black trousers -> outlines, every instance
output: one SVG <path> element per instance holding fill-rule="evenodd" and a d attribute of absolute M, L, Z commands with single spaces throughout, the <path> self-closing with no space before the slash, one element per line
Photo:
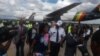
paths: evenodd
<path fill-rule="evenodd" d="M 89 56 L 88 49 L 87 51 L 87 46 L 83 45 L 84 46 L 78 46 L 78 47 L 82 54 L 82 56 Z"/>
<path fill-rule="evenodd" d="M 82 56 L 90 56 L 90 55 L 87 48 L 87 43 L 89 39 L 89 36 L 85 37 L 85 38 L 83 42 L 83 46 L 78 46 L 78 47 L 82 54 Z"/>
<path fill-rule="evenodd" d="M 65 51 L 65 56 L 74 56 L 76 52 L 76 46 L 73 46 L 69 47 L 71 46 L 66 46 Z"/>
<path fill-rule="evenodd" d="M 51 42 L 50 45 L 51 43 L 50 48 L 51 48 L 50 51 L 51 49 L 50 56 L 58 56 L 60 48 L 60 44 L 58 43 Z"/>
<path fill-rule="evenodd" d="M 24 56 L 24 42 L 20 41 L 16 44 L 16 56 Z"/>

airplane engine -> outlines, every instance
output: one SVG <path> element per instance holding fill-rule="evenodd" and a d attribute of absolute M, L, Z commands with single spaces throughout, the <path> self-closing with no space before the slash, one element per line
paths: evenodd
<path fill-rule="evenodd" d="M 77 12 L 73 19 L 75 21 L 83 21 L 87 15 L 87 13 L 85 12 Z"/>

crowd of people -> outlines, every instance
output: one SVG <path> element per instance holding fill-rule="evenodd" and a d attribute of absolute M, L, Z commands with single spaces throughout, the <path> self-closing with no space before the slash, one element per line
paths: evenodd
<path fill-rule="evenodd" d="M 13 24 L 10 30 L 8 30 L 8 33 L 14 33 L 12 34 L 5 35 L 7 34 L 3 33 L 3 34 L 5 34 L 0 37 L 7 39 L 5 38 L 10 38 L 6 40 L 7 41 L 6 45 L 1 44 L 5 41 L 3 41 L 1 42 L 0 40 L 0 56 L 2 56 L 6 54 L 9 47 L 13 39 L 14 44 L 15 42 L 16 50 L 16 56 L 27 56 L 25 55 L 24 54 L 24 47 L 26 42 L 29 46 L 29 51 L 27 55 L 28 56 L 47 56 L 45 55 L 54 56 L 58 56 L 60 49 L 61 46 L 63 49 L 63 43 L 66 42 L 65 46 L 66 44 L 65 52 L 64 56 L 74 56 L 76 53 L 76 48 L 79 48 L 80 52 L 81 50 L 82 56 L 90 56 L 90 55 L 87 49 L 87 42 L 91 36 L 93 32 L 92 26 L 91 28 L 89 25 L 70 24 L 65 27 L 65 25 L 63 25 L 63 22 L 59 20 L 60 21 L 55 22 L 57 21 L 53 21 L 52 20 L 51 25 L 49 25 L 46 23 L 42 23 L 38 24 L 38 27 L 34 26 L 36 24 L 32 22 L 31 21 L 31 26 L 27 27 L 24 25 L 24 21 L 22 20 L 20 20 L 18 26 L 14 25 Z M 3 29 L 5 29 L 1 27 L 0 30 Z M 0 32 L 1 35 L 2 33 L 3 32 Z M 7 29 L 9 28 L 7 27 L 6 27 Z M 5 27 L 4 25 L 3 27 Z"/>

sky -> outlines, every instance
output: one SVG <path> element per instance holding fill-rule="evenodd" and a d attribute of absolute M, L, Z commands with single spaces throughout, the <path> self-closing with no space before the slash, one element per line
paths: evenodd
<path fill-rule="evenodd" d="M 100 1 L 100 0 L 0 0 L 0 17 L 1 15 L 14 16 L 20 17 L 23 16 L 30 16 L 33 12 L 40 13 L 44 14 L 44 15 L 51 12 L 61 8 L 68 5 L 72 3 L 79 2 L 86 2 L 84 3 L 89 2 L 95 4 L 95 3 L 99 3 Z"/>
<path fill-rule="evenodd" d="M 43 2 L 47 1 L 49 3 L 57 3 L 58 0 L 42 0 Z"/>

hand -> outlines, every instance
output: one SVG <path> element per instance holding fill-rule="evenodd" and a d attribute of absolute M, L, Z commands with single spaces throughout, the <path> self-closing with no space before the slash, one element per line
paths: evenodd
<path fill-rule="evenodd" d="M 36 56 L 36 54 L 37 53 L 33 52 L 33 56 Z"/>
<path fill-rule="evenodd" d="M 30 47 L 29 49 L 28 56 L 33 56 L 34 54 L 34 53 Z"/>
<path fill-rule="evenodd" d="M 26 43 L 29 44 L 29 43 L 26 39 Z"/>
<path fill-rule="evenodd" d="M 27 56 L 33 56 L 33 53 L 31 52 L 29 52 Z"/>
<path fill-rule="evenodd" d="M 60 42 L 60 46 L 63 48 L 63 44 L 64 43 Z"/>
<path fill-rule="evenodd" d="M 12 38 L 7 41 L 9 42 L 13 41 L 12 40 Z"/>
<path fill-rule="evenodd" d="M 46 54 L 49 54 L 51 52 L 50 49 L 46 51 Z"/>

